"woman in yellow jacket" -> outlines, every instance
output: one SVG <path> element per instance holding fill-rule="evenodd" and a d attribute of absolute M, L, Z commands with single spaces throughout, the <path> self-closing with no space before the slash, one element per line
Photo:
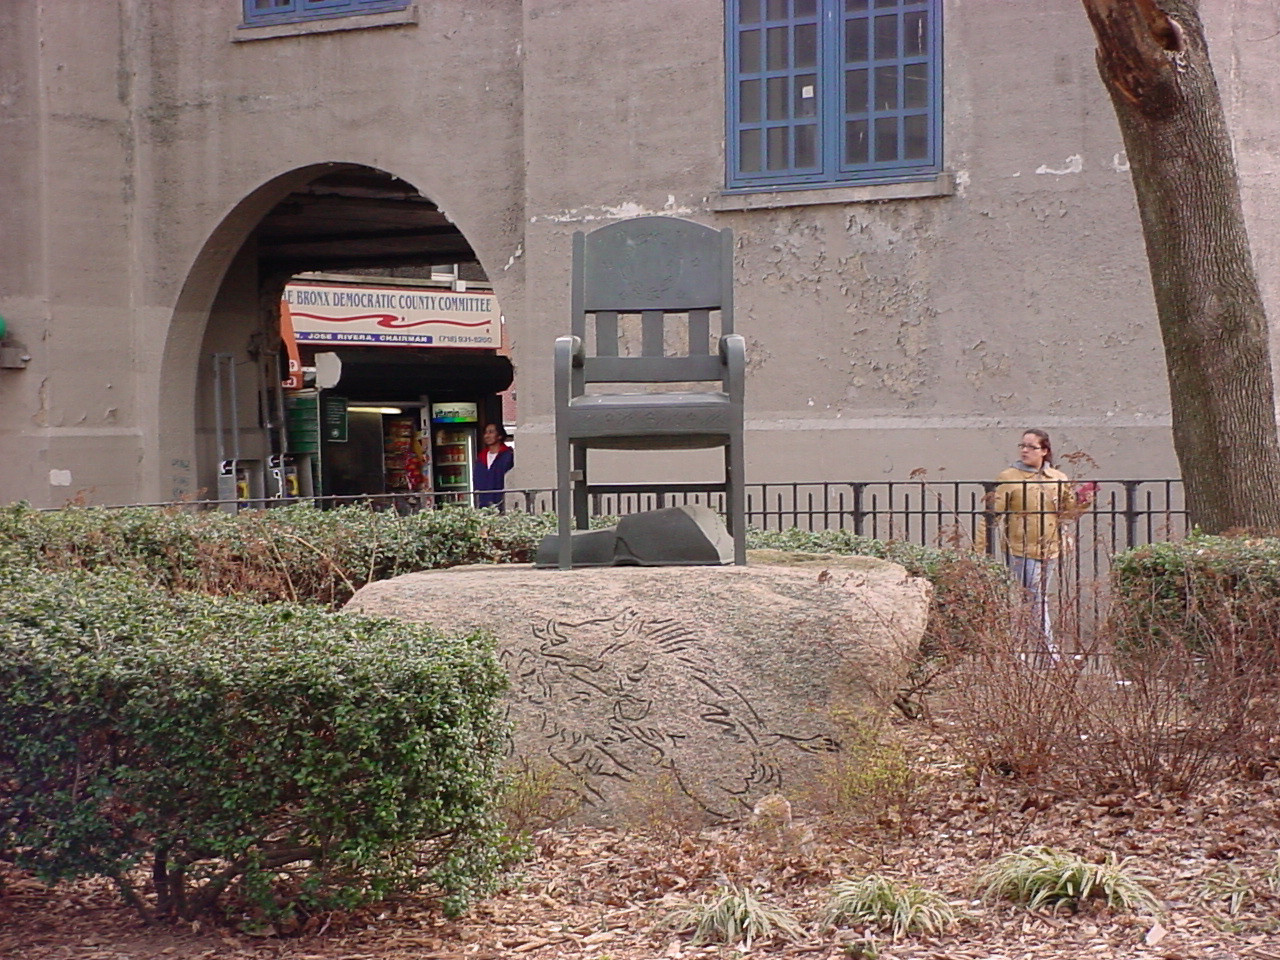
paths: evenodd
<path fill-rule="evenodd" d="M 1049 606 L 1055 566 L 1062 547 L 1062 522 L 1075 516 L 1079 508 L 1068 476 L 1053 466 L 1050 438 L 1044 430 L 1030 429 L 1025 431 L 1018 446 L 1019 459 L 997 476 L 992 511 L 1001 516 L 1001 545 L 1014 578 L 1028 592 L 1033 630 L 1042 640 L 1053 662 L 1061 659 L 1053 634 Z"/>

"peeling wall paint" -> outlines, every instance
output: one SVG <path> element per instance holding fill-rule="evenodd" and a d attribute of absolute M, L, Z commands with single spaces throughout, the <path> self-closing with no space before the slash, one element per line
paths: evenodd
<path fill-rule="evenodd" d="M 600 221 L 610 221 L 656 215 L 687 217 L 701 211 L 697 207 L 677 204 L 674 195 L 669 195 L 661 208 L 647 208 L 635 201 L 624 201 L 618 204 L 561 211 L 556 213 L 529 217 L 529 223 L 549 222 L 554 223 L 584 224 Z"/>
<path fill-rule="evenodd" d="M 1044 163 L 1035 170 L 1035 174 L 1049 174 L 1057 176 L 1063 176 L 1082 172 L 1084 168 L 1084 161 L 1082 155 L 1077 154 L 1066 157 L 1065 166 L 1058 168 L 1053 168 Z"/>

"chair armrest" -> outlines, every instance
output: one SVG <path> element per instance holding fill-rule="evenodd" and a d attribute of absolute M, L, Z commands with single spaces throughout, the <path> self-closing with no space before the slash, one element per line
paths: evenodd
<path fill-rule="evenodd" d="M 576 336 L 569 335 L 557 338 L 554 347 L 554 388 L 556 404 L 566 403 L 574 394 L 573 372 L 582 368 L 584 355 L 582 340 Z"/>
<path fill-rule="evenodd" d="M 725 384 L 726 392 L 734 402 L 741 404 L 744 396 L 745 366 L 745 339 L 740 334 L 727 334 L 720 339 L 719 350 L 721 361 L 725 368 Z"/>
<path fill-rule="evenodd" d="M 581 338 L 571 335 L 566 335 L 555 339 L 555 359 L 557 364 L 561 362 L 563 358 L 573 366 L 582 366 L 584 355 L 583 343 Z"/>

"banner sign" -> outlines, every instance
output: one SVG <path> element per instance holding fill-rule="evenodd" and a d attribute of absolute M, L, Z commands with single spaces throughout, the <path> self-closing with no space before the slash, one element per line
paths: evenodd
<path fill-rule="evenodd" d="M 423 287 L 367 287 L 290 283 L 285 286 L 284 298 L 297 342 L 415 347 L 494 348 L 501 346 L 500 316 L 495 296 L 487 292 L 454 292 L 447 289 Z"/>

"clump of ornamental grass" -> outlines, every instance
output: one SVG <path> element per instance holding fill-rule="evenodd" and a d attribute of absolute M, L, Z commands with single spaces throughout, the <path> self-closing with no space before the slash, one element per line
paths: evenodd
<path fill-rule="evenodd" d="M 693 932 L 693 945 L 710 943 L 741 944 L 749 950 L 753 943 L 777 939 L 794 940 L 804 937 L 804 929 L 785 909 L 761 902 L 749 888 L 729 884 L 714 889 L 697 901 L 684 904 L 658 924 L 659 929 L 683 933 Z"/>
<path fill-rule="evenodd" d="M 843 879 L 833 884 L 823 916 L 824 923 L 829 926 L 864 924 L 889 933 L 895 941 L 908 934 L 941 934 L 961 918 L 958 910 L 941 895 L 913 884 L 898 884 L 883 876 L 872 874 L 860 879 Z"/>
<path fill-rule="evenodd" d="M 1088 862 L 1075 854 L 1035 845 L 1003 856 L 980 873 L 976 880 L 979 893 L 986 898 L 1003 898 L 1035 908 L 1064 906 L 1075 911 L 1087 900 L 1101 901 L 1114 910 L 1161 912 L 1160 902 L 1143 884 L 1151 879 L 1130 872 L 1131 857 L 1118 860 L 1110 853 L 1103 863 Z"/>
<path fill-rule="evenodd" d="M 1257 899 L 1257 894 L 1249 880 L 1238 867 L 1232 864 L 1225 864 L 1204 877 L 1201 895 L 1201 899 L 1208 904 L 1221 907 L 1232 917 L 1236 916 L 1248 905 Z"/>

